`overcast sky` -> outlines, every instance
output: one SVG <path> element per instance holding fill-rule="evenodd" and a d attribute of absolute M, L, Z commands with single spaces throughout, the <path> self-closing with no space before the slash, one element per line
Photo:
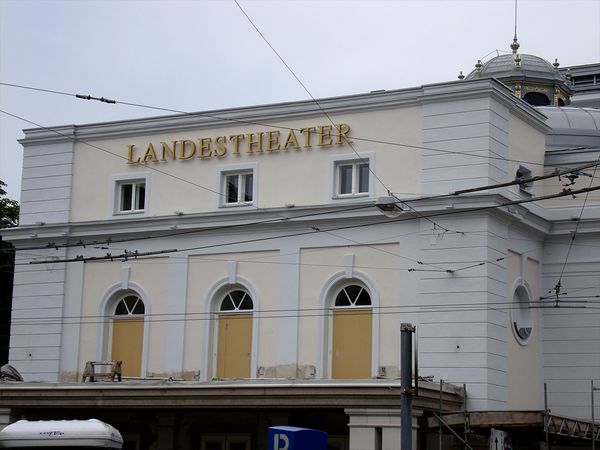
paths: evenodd
<path fill-rule="evenodd" d="M 233 1 L 54 1 L 0 0 L 0 82 L 95 96 L 192 112 L 213 109 L 305 99 L 310 98 L 253 28 Z M 243 9 L 316 98 L 366 92 L 378 89 L 397 89 L 456 79 L 460 70 L 469 73 L 478 59 L 508 50 L 514 31 L 514 0 L 423 1 L 239 1 Z M 563 66 L 600 62 L 600 0 L 518 0 L 518 35 L 522 53 L 539 55 L 553 62 L 556 57 Z M 53 94 L 0 86 L 0 109 L 43 126 L 90 123 L 156 115 L 161 113 L 147 109 L 97 103 Z M 0 112 L 0 179 L 6 181 L 10 198 L 19 199 L 22 158 L 21 130 L 36 126 Z"/>

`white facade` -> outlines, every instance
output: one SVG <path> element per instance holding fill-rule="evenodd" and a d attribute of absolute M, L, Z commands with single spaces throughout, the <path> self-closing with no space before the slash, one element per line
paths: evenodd
<path fill-rule="evenodd" d="M 26 130 L 20 227 L 2 232 L 17 248 L 10 361 L 28 381 L 77 381 L 87 361 L 111 358 L 111 319 L 121 294 L 133 293 L 145 302 L 141 375 L 208 382 L 217 376 L 216 317 L 223 294 L 239 287 L 253 300 L 250 378 L 332 379 L 333 300 L 344 285 L 357 284 L 369 291 L 372 318 L 370 377 L 399 377 L 399 324 L 406 321 L 418 326 L 420 374 L 457 385 L 466 384 L 469 410 L 543 410 L 543 383 L 548 383 L 548 403 L 554 412 L 582 418 L 590 417 L 590 379 L 600 385 L 600 311 L 598 303 L 568 303 L 572 291 L 586 298 L 597 295 L 600 276 L 600 198 L 598 192 L 507 206 L 507 202 L 560 193 L 564 183 L 555 178 L 535 182 L 525 190 L 512 186 L 446 197 L 456 190 L 510 182 L 523 167 L 534 176 L 595 161 L 600 154 L 600 133 L 592 134 L 592 149 L 554 151 L 549 162 L 546 116 L 519 99 L 496 80 L 480 80 L 320 100 L 328 119 L 312 101 L 100 124 Z M 373 205 L 390 191 L 405 202 L 400 217 L 389 220 Z M 538 299 L 552 290 L 560 278 L 562 289 L 558 308 L 542 309 Z M 252 186 L 251 198 L 241 189 L 229 198 L 223 180 L 233 174 L 240 186 Z M 519 336 L 513 322 L 532 328 L 529 336 Z M 592 179 L 580 177 L 572 190 L 587 187 Z M 158 252 L 138 259 L 123 254 Z M 314 126 L 309 147 L 306 129 Z M 594 186 L 600 177 L 592 166 Z M 368 164 L 369 171 L 360 173 L 360 164 Z M 353 182 L 341 187 L 347 174 Z M 351 167 L 342 175 L 341 164 Z M 552 298 L 541 303 L 554 306 Z"/>

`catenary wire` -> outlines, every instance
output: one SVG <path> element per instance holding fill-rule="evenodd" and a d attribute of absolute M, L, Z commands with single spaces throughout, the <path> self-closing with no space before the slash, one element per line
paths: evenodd
<path fill-rule="evenodd" d="M 210 191 L 219 195 L 225 195 L 221 193 L 197 184 L 150 166 L 145 166 L 151 169 L 155 170 L 168 176 L 173 177 L 179 180 Z M 0 110 L 2 112 L 9 115 L 32 124 L 43 129 L 47 129 L 70 139 L 75 140 L 76 138 L 61 133 L 54 129 L 45 127 L 22 117 Z M 412 199 L 402 200 L 401 202 L 406 203 L 418 200 L 423 200 L 431 198 L 438 198 L 451 196 L 453 194 L 444 194 L 442 195 L 436 195 L 428 197 L 423 197 L 416 199 Z M 114 153 L 102 148 L 86 142 L 82 140 L 81 142 L 107 153 L 118 157 L 122 159 L 126 159 L 125 157 Z M 185 230 L 187 231 L 174 232 L 169 235 L 173 235 L 197 232 L 198 231 Z M 80 246 L 79 242 L 78 243 L 68 244 L 68 246 Z M 148 239 L 146 238 L 131 238 L 126 241 L 142 239 Z M 52 91 L 36 88 L 32 88 L 32 89 L 52 92 Z M 65 95 L 72 95 L 67 93 L 56 91 L 58 93 Z M 440 226 L 434 222 L 428 219 L 434 226 Z M 34 249 L 42 249 L 47 247 L 38 246 Z M 91 244 L 103 243 L 106 241 L 98 241 Z M 448 231 L 453 231 L 441 226 L 439 227 Z M 420 213 L 411 207 L 411 209 L 418 214 Z M 58 247 L 63 247 L 67 245 L 62 244 Z M 556 176 L 558 175 L 551 174 L 548 176 Z M 124 242 L 126 240 L 120 240 L 120 242 Z M 164 237 L 164 234 L 159 237 Z M 260 208 L 254 207 L 258 210 Z"/>
<path fill-rule="evenodd" d="M 242 124 L 265 126 L 290 131 L 300 131 L 296 128 L 257 121 L 240 119 L 221 116 L 207 112 L 188 112 L 181 110 L 132 102 L 116 100 L 116 104 L 160 111 L 190 116 L 195 116 L 212 118 Z M 513 159 L 499 156 L 481 155 L 470 152 L 446 150 L 437 148 L 368 138 L 362 137 L 352 136 L 353 140 L 361 141 L 392 146 L 403 147 L 418 150 L 426 150 L 445 154 L 460 155 L 486 159 L 499 160 L 508 162 L 525 163 L 529 165 L 542 166 L 547 166 L 547 164 L 534 161 L 530 161 L 519 159 Z M 82 98 L 79 94 L 50 90 L 4 82 L 0 82 L 1 85 L 31 90 L 53 93 L 78 98 Z M 587 149 L 589 147 L 578 147 L 574 149 Z M 34 125 L 39 126 L 38 124 L 24 120 Z M 574 148 L 566 148 L 564 150 L 572 149 Z M 565 167 L 559 165 L 556 167 Z"/>
<path fill-rule="evenodd" d="M 336 231 L 349 229 L 364 228 L 362 227 L 419 219 L 419 217 L 409 217 L 407 218 L 399 218 L 354 225 L 341 226 L 322 230 L 316 227 L 311 231 L 307 231 L 282 235 L 276 235 L 258 238 L 246 239 L 239 241 L 205 245 L 185 248 L 159 251 L 162 253 L 175 253 L 216 248 L 220 247 L 250 243 L 261 242 L 279 239 L 302 236 L 329 231 Z M 429 217 L 435 217 L 477 212 L 485 210 L 493 209 L 552 198 L 600 190 L 600 186 L 587 188 L 576 191 L 564 192 L 538 197 L 510 201 L 495 205 L 483 206 L 458 210 L 446 211 L 429 215 Z M 84 262 L 85 258 L 72 258 L 68 259 L 55 259 L 50 263 L 65 262 Z M 123 258 L 115 255 L 105 257 L 95 257 L 91 260 L 109 259 L 112 260 L 119 260 Z M 28 264 L 42 264 L 48 262 L 32 262 Z M 14 264 L 17 265 L 23 265 L 28 263 Z M 134 259 L 132 255 L 128 259 Z"/>
<path fill-rule="evenodd" d="M 174 322 L 216 321 L 219 315 L 224 315 L 231 319 L 244 319 L 244 313 L 256 314 L 256 319 L 267 319 L 328 317 L 335 310 L 337 315 L 352 314 L 358 310 L 368 310 L 373 314 L 382 316 L 404 314 L 417 314 L 425 312 L 429 315 L 434 313 L 495 311 L 502 313 L 506 313 L 511 310 L 523 309 L 522 305 L 515 305 L 509 301 L 476 303 L 463 303 L 428 305 L 410 305 L 370 306 L 350 308 L 337 307 L 321 308 L 281 309 L 225 311 L 187 312 L 158 313 L 120 316 L 123 317 L 147 317 L 151 323 Z M 15 319 L 12 323 L 16 326 L 30 326 L 59 324 L 69 325 L 78 324 L 85 325 L 110 323 L 119 316 L 111 315 L 90 315 L 84 316 L 48 317 Z M 600 306 L 577 305 L 556 307 L 550 304 L 552 302 L 530 301 L 528 308 L 535 309 L 575 309 L 600 310 Z"/>
<path fill-rule="evenodd" d="M 581 221 L 587 202 L 589 195 L 589 191 L 585 193 L 583 202 L 575 228 L 575 229 L 572 235 L 565 259 L 557 285 L 558 284 L 560 286 L 567 264 L 572 248 L 571 244 L 575 241 L 579 228 Z M 595 166 L 594 169 L 592 179 L 590 180 L 589 187 L 592 187 L 593 183 L 593 178 L 596 174 L 598 167 L 599 166 Z M 600 157 L 599 155 L 597 162 L 600 163 Z"/>

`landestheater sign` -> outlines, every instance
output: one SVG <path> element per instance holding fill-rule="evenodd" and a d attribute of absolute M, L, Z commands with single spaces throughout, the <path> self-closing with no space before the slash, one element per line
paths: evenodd
<path fill-rule="evenodd" d="M 283 131 L 275 130 L 201 138 L 173 140 L 156 144 L 149 142 L 144 153 L 133 144 L 127 145 L 127 164 L 134 164 L 153 162 L 162 162 L 179 160 L 204 159 L 216 157 L 223 158 L 230 154 L 235 155 L 285 151 L 290 149 L 299 150 L 315 147 L 327 147 L 352 142 L 349 136 L 350 126 L 346 124 L 335 124 L 306 127 L 297 129 L 290 128 Z"/>

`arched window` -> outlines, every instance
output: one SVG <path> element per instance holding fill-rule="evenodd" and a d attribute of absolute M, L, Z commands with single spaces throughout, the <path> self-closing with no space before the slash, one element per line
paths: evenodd
<path fill-rule="evenodd" d="M 538 92 L 528 92 L 523 98 L 527 103 L 533 106 L 546 106 L 550 105 L 550 100 L 545 94 Z"/>
<path fill-rule="evenodd" d="M 121 299 L 117 304 L 114 315 L 117 316 L 138 315 L 142 315 L 145 313 L 145 309 L 143 301 L 137 296 L 133 295 L 128 295 Z"/>
<path fill-rule="evenodd" d="M 513 328 L 513 331 L 517 340 L 521 345 L 525 345 L 529 342 L 533 329 L 533 319 L 530 306 L 530 296 L 526 287 L 520 284 L 515 290 L 513 294 L 513 303 L 511 311 L 511 316 Z"/>
<path fill-rule="evenodd" d="M 341 379 L 362 379 L 371 377 L 372 345 L 372 308 L 371 295 L 363 285 L 354 282 L 341 287 L 333 292 L 332 312 L 330 324 L 331 328 L 330 365 L 332 378 Z"/>
<path fill-rule="evenodd" d="M 371 306 L 371 299 L 369 294 L 365 288 L 361 286 L 357 285 L 350 285 L 341 289 L 337 295 L 335 299 L 334 307 L 339 307 L 364 306 Z"/>
<path fill-rule="evenodd" d="M 111 355 L 110 360 L 122 361 L 122 372 L 123 376 L 132 376 L 137 377 L 141 376 L 144 329 L 144 320 L 145 308 L 144 303 L 139 296 L 132 294 L 126 294 L 121 296 L 116 302 L 112 323 Z"/>
<path fill-rule="evenodd" d="M 221 303 L 220 310 L 222 312 L 245 311 L 253 309 L 253 304 L 252 300 L 250 296 L 247 292 L 240 290 L 235 290 L 226 294 Z"/>
<path fill-rule="evenodd" d="M 241 289 L 234 289 L 227 292 L 219 303 L 217 315 L 215 351 L 216 355 L 216 378 L 251 378 L 252 335 L 253 313 L 254 303 L 249 293 Z"/>

